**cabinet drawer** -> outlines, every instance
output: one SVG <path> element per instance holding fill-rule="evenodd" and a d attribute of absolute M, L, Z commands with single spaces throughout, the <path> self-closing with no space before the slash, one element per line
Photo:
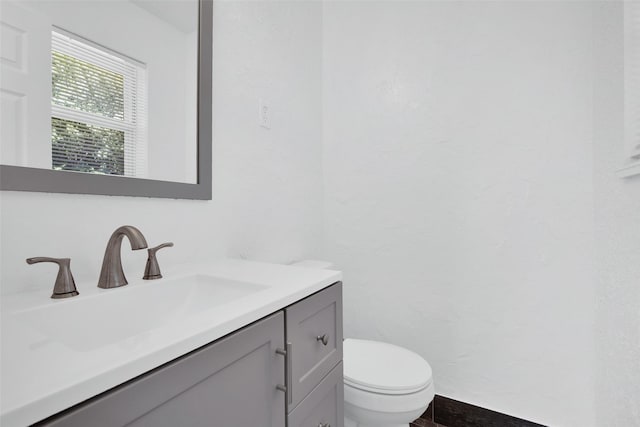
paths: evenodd
<path fill-rule="evenodd" d="M 342 362 L 333 369 L 311 393 L 303 400 L 289 416 L 288 423 L 288 427 L 343 427 L 344 422 L 343 409 L 343 373 Z"/>
<path fill-rule="evenodd" d="M 291 378 L 287 381 L 292 389 L 288 409 L 290 413 L 318 383 L 342 360 L 343 345 L 342 314 L 342 283 L 339 282 L 285 309 L 287 342 L 291 345 L 292 354 L 289 359 Z"/>

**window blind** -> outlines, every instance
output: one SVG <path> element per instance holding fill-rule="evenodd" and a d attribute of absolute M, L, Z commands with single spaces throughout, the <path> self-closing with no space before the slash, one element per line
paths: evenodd
<path fill-rule="evenodd" d="M 147 177 L 147 104 L 146 71 L 144 65 L 127 57 L 62 30 L 56 29 L 52 33 L 52 161 L 54 169 L 139 177 Z"/>

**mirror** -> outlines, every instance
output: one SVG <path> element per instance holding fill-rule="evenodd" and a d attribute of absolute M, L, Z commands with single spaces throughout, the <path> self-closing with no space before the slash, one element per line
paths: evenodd
<path fill-rule="evenodd" d="M 211 199 L 211 98 L 212 0 L 3 0 L 0 4 L 0 190 L 13 190 L 181 198 Z"/>

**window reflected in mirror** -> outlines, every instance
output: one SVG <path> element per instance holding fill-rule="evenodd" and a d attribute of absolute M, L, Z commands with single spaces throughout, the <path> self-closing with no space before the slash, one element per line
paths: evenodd
<path fill-rule="evenodd" d="M 88 41 L 57 31 L 52 31 L 52 115 L 51 119 L 52 169 L 71 171 L 147 178 L 146 139 L 147 116 L 146 69 L 144 64 L 122 56 L 103 47 L 93 45 Z"/>

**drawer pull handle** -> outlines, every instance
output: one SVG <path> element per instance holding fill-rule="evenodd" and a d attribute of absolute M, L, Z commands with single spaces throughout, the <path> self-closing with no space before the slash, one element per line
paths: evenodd
<path fill-rule="evenodd" d="M 316 340 L 320 342 L 325 346 L 329 343 L 328 342 L 329 339 L 327 334 L 323 334 L 323 335 L 320 336 L 320 335 L 316 337 Z M 321 426 L 324 427 L 324 426 L 325 425 Z"/>
<path fill-rule="evenodd" d="M 280 355 L 285 357 L 285 364 L 286 368 L 285 379 L 286 385 L 277 385 L 276 388 L 281 391 L 285 392 L 287 397 L 287 401 L 290 405 L 293 401 L 292 386 L 293 377 L 292 366 L 292 355 L 293 357 L 292 343 L 287 341 L 285 349 L 279 348 L 276 349 L 276 354 Z"/>

